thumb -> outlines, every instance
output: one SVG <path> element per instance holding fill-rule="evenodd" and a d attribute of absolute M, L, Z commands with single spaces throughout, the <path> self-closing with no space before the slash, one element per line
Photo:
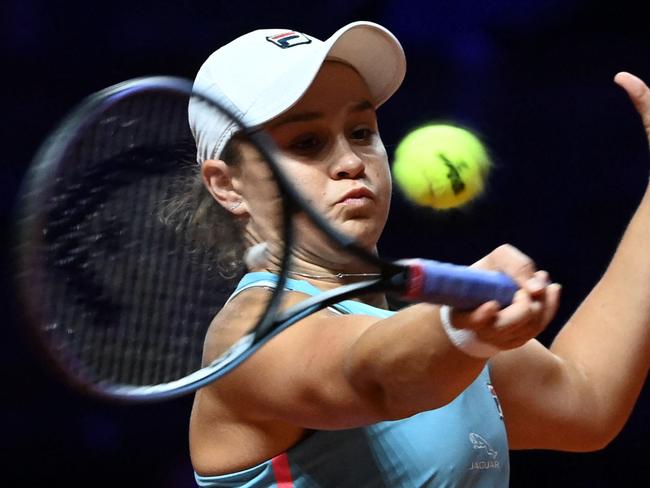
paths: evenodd
<path fill-rule="evenodd" d="M 627 72 L 618 72 L 614 78 L 615 83 L 625 90 L 627 94 L 640 116 L 650 144 L 650 90 L 644 81 L 632 74 Z"/>

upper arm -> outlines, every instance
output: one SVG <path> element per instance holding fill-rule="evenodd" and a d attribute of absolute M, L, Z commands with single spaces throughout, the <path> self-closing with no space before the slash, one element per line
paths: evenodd
<path fill-rule="evenodd" d="M 273 338 L 236 369 L 206 389 L 222 406 L 248 422 L 282 422 L 303 428 L 324 429 L 350 428 L 383 420 L 402 418 L 445 405 L 466 388 L 483 369 L 485 361 L 464 355 L 452 345 L 439 323 L 437 307 L 427 304 L 418 304 L 404 309 L 387 318 L 364 315 L 340 315 L 326 309 L 304 318 Z M 300 294 L 287 293 L 289 305 L 304 298 Z M 239 321 L 240 305 L 231 318 Z M 206 361 L 215 358 L 207 352 Z M 255 300 L 251 301 L 251 309 L 255 310 Z M 225 323 L 229 319 L 220 314 Z M 209 339 L 205 343 L 217 342 Z"/>
<path fill-rule="evenodd" d="M 323 310 L 298 322 L 272 339 L 241 365 L 214 386 L 215 393 L 233 409 L 253 421 L 280 421 L 307 428 L 344 428 L 378 421 L 378 414 L 374 405 L 365 393 L 354 387 L 345 373 L 346 352 L 367 327 L 379 319 L 375 317 L 355 315 L 336 315 L 328 310 Z"/>
<path fill-rule="evenodd" d="M 521 347 L 500 353 L 491 360 L 491 378 L 503 410 L 511 449 L 554 449 L 574 451 L 592 450 L 601 446 L 597 414 L 589 408 L 595 406 L 589 380 L 579 366 L 558 356 L 534 339 Z"/>

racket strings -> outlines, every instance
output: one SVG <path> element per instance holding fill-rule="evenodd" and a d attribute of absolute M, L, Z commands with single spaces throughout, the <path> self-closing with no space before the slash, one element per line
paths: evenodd
<path fill-rule="evenodd" d="M 231 293 L 242 272 L 243 245 L 229 235 L 226 245 L 239 247 L 220 251 L 227 259 L 215 259 L 215 253 L 199 246 L 200 236 L 190 228 L 173 228 L 157 218 L 162 203 L 174 197 L 172 193 L 187 169 L 186 161 L 193 159 L 186 125 L 177 122 L 186 118 L 187 100 L 171 105 L 168 96 L 160 102 L 135 97 L 104 114 L 64 156 L 73 172 L 60 175 L 48 211 L 49 223 L 44 232 L 45 259 L 56 272 L 48 286 L 53 328 L 61 348 L 69 348 L 78 375 L 91 376 L 91 380 L 130 384 L 155 384 L 182 377 L 200 367 L 203 337 L 212 317 Z M 229 233 L 240 234 L 232 223 Z M 56 286 L 57 277 L 62 279 L 62 286 Z M 65 323 L 65 331 L 58 326 Z"/>
<path fill-rule="evenodd" d="M 225 357 L 224 365 L 251 345 L 241 341 L 272 312 L 278 293 L 266 291 L 252 306 L 224 307 L 248 269 L 243 259 L 250 235 L 272 244 L 270 265 L 256 265 L 254 269 L 279 268 L 282 261 L 288 218 L 284 195 L 263 155 L 269 149 L 238 135 L 231 166 L 246 160 L 247 193 L 243 194 L 249 208 L 258 212 L 252 231 L 246 218 L 237 217 L 217 203 L 203 186 L 196 162 L 196 148 L 187 120 L 190 91 L 186 88 L 162 88 L 145 83 L 113 87 L 90 98 L 59 127 L 56 137 L 49 140 L 35 161 L 33 178 L 27 186 L 30 202 L 24 231 L 31 239 L 25 258 L 26 277 L 36 284 L 36 299 L 30 299 L 40 340 L 67 377 L 86 389 L 114 397 L 116 389 L 146 396 L 154 385 L 157 392 L 172 392 L 187 381 L 192 382 L 214 368 L 199 371 L 209 350 Z M 203 100 L 204 115 L 220 120 L 230 116 L 208 100 Z M 207 330 L 215 323 L 216 337 Z M 250 149 L 258 150 L 253 158 Z"/>

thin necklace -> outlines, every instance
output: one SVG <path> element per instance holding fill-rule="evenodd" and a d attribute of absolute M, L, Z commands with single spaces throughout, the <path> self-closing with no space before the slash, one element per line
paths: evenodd
<path fill-rule="evenodd" d="M 303 273 L 295 271 L 289 271 L 289 274 L 291 274 L 307 278 L 316 279 L 330 280 L 331 281 L 342 280 L 346 278 L 355 277 L 362 278 L 379 277 L 382 275 L 379 273 L 337 273 L 333 275 L 318 275 Z"/>

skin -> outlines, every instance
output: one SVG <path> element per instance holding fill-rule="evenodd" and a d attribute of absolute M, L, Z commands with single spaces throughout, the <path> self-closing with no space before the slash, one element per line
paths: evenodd
<path fill-rule="evenodd" d="M 190 424 L 190 449 L 194 468 L 202 475 L 226 473 L 249 467 L 287 450 L 313 429 L 337 429 L 363 426 L 383 420 L 404 418 L 418 412 L 446 405 L 465 389 L 485 366 L 486 361 L 468 356 L 452 346 L 440 324 L 438 306 L 417 303 L 385 319 L 360 315 L 336 315 L 326 310 L 313 314 L 278 335 L 234 372 L 196 393 Z M 455 326 L 475 330 L 480 339 L 503 350 L 491 359 L 491 379 L 501 401 L 511 447 L 582 451 L 602 448 L 619 432 L 636 400 L 647 374 L 650 343 L 650 264 L 641 251 L 650 237 L 650 191 L 644 198 L 603 278 L 561 331 L 549 350 L 534 339 L 547 325 L 557 309 L 560 288 L 525 255 L 510 245 L 501 246 L 473 266 L 509 273 L 521 287 L 512 305 L 501 310 L 491 301 L 469 312 L 453 312 Z M 299 183 L 304 194 L 331 222 L 373 252 L 386 220 L 390 201 L 390 175 L 386 153 L 380 138 L 368 88 L 355 70 L 341 63 L 326 62 L 308 92 L 294 107 L 265 127 L 279 146 L 282 166 Z M 225 209 L 241 202 L 232 212 L 246 220 L 245 232 L 250 244 L 273 237 L 273 191 L 249 147 L 243 147 L 243 163 L 233 168 L 218 160 L 205 161 L 202 170 L 207 189 Z M 299 220 L 300 239 L 295 269 L 314 274 L 368 271 L 367 266 L 329 247 L 305 220 Z M 213 331 L 226 329 L 236 335 L 262 311 L 269 290 L 254 288 L 237 295 L 215 318 L 206 338 L 204 361 L 209 361 L 222 350 Z M 622 72 L 614 80 L 628 92 L 650 134 L 650 93 L 642 80 Z M 372 296 L 364 300 L 378 306 L 386 305 L 384 296 Z M 289 292 L 284 305 L 292 305 L 305 297 Z M 322 290 L 339 284 L 328 281 L 310 280 Z M 351 189 L 366 187 L 366 193 L 343 199 Z"/>

